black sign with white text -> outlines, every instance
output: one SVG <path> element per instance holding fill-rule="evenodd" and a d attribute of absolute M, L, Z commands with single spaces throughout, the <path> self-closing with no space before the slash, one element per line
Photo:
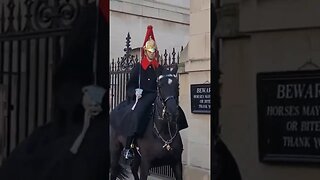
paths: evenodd
<path fill-rule="evenodd" d="M 283 72 L 261 73 L 257 74 L 257 95 L 258 117 L 259 151 L 259 156 L 261 161 L 304 162 L 320 162 L 320 71 L 301 71 Z"/>
<path fill-rule="evenodd" d="M 197 114 L 210 114 L 211 108 L 211 89 L 210 84 L 195 84 L 191 85 L 191 112 Z"/>

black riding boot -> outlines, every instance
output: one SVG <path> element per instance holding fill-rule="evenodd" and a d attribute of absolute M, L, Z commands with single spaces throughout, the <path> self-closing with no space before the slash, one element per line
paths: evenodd
<path fill-rule="evenodd" d="M 129 136 L 128 138 L 127 136 L 126 145 L 123 151 L 124 158 L 128 160 L 128 159 L 132 159 L 133 157 L 133 152 L 131 148 L 131 146 L 132 142 L 133 144 L 134 136 Z"/>

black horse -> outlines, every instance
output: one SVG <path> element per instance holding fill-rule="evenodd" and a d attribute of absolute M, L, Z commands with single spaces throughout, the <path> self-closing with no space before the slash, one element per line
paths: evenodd
<path fill-rule="evenodd" d="M 166 165 L 170 165 L 173 170 L 176 180 L 182 180 L 182 166 L 181 155 L 183 150 L 183 146 L 178 126 L 179 107 L 177 103 L 178 87 L 178 81 L 176 77 L 177 69 L 177 65 L 173 68 L 160 68 L 157 74 L 158 78 L 157 85 L 157 96 L 153 105 L 150 120 L 143 136 L 136 138 L 135 157 L 131 164 L 131 170 L 135 179 L 135 180 L 139 180 L 138 171 L 140 166 L 140 180 L 146 180 L 149 173 L 149 168 Z M 119 127 L 112 127 L 112 121 L 116 121 L 118 120 L 111 117 L 110 141 L 111 165 L 111 180 L 115 180 L 117 176 L 121 175 L 123 169 L 119 163 L 121 156 L 121 152 L 125 144 L 126 139 L 123 135 L 119 133 Z M 129 112 L 131 109 L 127 108 Z"/>

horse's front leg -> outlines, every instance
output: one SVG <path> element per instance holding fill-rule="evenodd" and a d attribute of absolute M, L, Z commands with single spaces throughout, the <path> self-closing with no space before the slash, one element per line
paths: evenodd
<path fill-rule="evenodd" d="M 150 162 L 144 159 L 141 159 L 140 170 L 140 180 L 147 180 L 148 174 L 149 176 Z"/>
<path fill-rule="evenodd" d="M 110 142 L 111 149 L 110 150 L 110 166 L 111 173 L 110 171 L 111 176 L 110 179 L 112 180 L 116 180 L 116 179 L 119 174 L 121 170 L 121 165 L 120 167 L 119 161 L 121 154 L 121 146 L 120 142 L 115 142 L 114 139 L 111 139 Z"/>
<path fill-rule="evenodd" d="M 120 166 L 118 162 L 120 158 L 120 153 L 119 153 L 115 151 L 113 151 L 111 155 L 111 164 L 110 162 L 111 168 L 111 173 L 110 171 L 111 176 L 110 179 L 112 180 L 116 180 L 117 177 L 120 172 L 121 167 Z"/>
<path fill-rule="evenodd" d="M 171 165 L 171 167 L 172 169 L 176 180 L 181 180 L 183 179 L 182 162 L 180 161 L 176 162 L 175 164 Z"/>
<path fill-rule="evenodd" d="M 131 170 L 134 177 L 134 180 L 139 180 L 138 172 L 140 163 L 140 159 L 139 157 L 135 157 L 135 158 L 132 163 L 131 166 Z"/>

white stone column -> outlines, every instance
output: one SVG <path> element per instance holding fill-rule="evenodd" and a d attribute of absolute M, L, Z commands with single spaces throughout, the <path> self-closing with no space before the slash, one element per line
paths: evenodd
<path fill-rule="evenodd" d="M 191 113 L 191 108 L 190 85 L 194 84 L 211 83 L 210 78 L 210 4 L 210 0 L 190 0 L 190 28 L 189 32 L 190 38 L 188 45 L 183 52 L 181 56 L 180 73 L 180 105 L 184 111 L 188 120 L 189 128 L 181 131 L 184 145 L 183 161 L 186 165 L 185 176 L 188 179 L 196 178 L 197 179 L 205 179 L 209 178 L 210 164 L 210 114 L 195 114 Z M 197 178 L 193 176 L 197 174 Z"/>

